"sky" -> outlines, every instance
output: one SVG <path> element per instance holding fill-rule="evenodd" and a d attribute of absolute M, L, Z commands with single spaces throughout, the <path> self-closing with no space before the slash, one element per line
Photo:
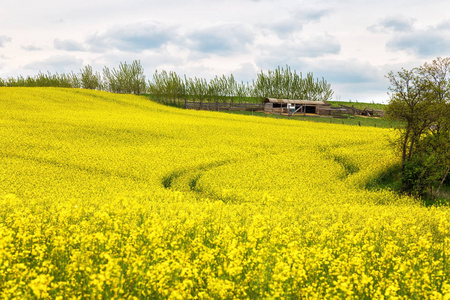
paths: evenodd
<path fill-rule="evenodd" d="M 10 1 L 0 0 L 0 78 L 35 75 L 41 72 L 61 73 L 78 72 L 86 65 L 91 65 L 94 70 L 101 72 L 104 66 L 113 68 L 124 62 L 139 60 L 144 68 L 146 77 L 150 79 L 156 70 L 174 71 L 181 75 L 211 79 L 217 75 L 233 75 L 238 81 L 251 82 L 259 72 L 289 65 L 291 69 L 304 74 L 311 72 L 318 78 L 325 78 L 335 92 L 332 100 L 386 103 L 389 99 L 388 91 L 389 81 L 384 77 L 390 72 L 417 67 L 438 57 L 450 57 L 450 1 L 446 0 L 322 0 L 186 0 L 182 1 L 168 0 L 80 0 L 76 1 L 54 0 L 20 0 Z"/>

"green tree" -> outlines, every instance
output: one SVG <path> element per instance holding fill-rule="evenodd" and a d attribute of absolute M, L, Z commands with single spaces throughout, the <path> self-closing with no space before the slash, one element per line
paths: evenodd
<path fill-rule="evenodd" d="M 93 71 L 92 66 L 88 65 L 82 69 L 80 70 L 81 76 L 81 84 L 82 88 L 87 89 L 100 89 L 101 87 L 101 77 L 99 73 Z"/>
<path fill-rule="evenodd" d="M 258 74 L 256 81 L 253 81 L 253 90 L 252 95 L 263 98 L 268 97 L 274 98 L 297 99 L 301 99 L 319 101 L 326 101 L 331 99 L 334 93 L 329 83 L 323 78 L 314 80 L 314 77 L 312 73 L 308 73 L 304 78 L 301 72 L 299 75 L 296 71 L 292 71 L 290 67 L 286 65 L 286 68 L 277 67 L 275 70 L 268 70 L 266 74 L 262 71 Z"/>
<path fill-rule="evenodd" d="M 400 132 L 397 144 L 400 151 L 402 166 L 402 182 L 404 191 L 419 196 L 429 196 L 434 199 L 445 181 L 450 169 L 450 108 L 450 58 L 438 58 L 431 63 L 426 63 L 422 66 L 411 70 L 402 69 L 399 73 L 390 72 L 387 76 L 391 84 L 390 88 L 391 98 L 387 109 L 389 118 L 401 121 L 405 125 L 398 128 Z"/>
<path fill-rule="evenodd" d="M 114 68 L 111 70 L 105 66 L 103 70 L 103 77 L 105 88 L 109 91 L 116 93 L 129 93 L 140 94 L 146 91 L 146 83 L 145 79 L 144 70 L 140 62 L 136 60 L 129 64 L 120 62 L 119 69 Z"/>
<path fill-rule="evenodd" d="M 144 69 L 139 60 L 134 60 L 131 65 L 130 64 L 127 71 L 127 75 L 129 78 L 129 83 L 132 94 L 133 93 L 138 95 L 145 92 L 146 90 L 146 81 L 144 73 Z"/>

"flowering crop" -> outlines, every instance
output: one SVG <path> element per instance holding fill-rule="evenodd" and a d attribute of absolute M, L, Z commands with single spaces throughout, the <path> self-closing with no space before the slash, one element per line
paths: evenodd
<path fill-rule="evenodd" d="M 395 132 L 385 129 L 269 119 L 209 112 L 183 110 L 162 106 L 135 96 L 83 90 L 43 88 L 0 88 L 0 294 L 2 298 L 107 299 L 111 298 L 150 299 L 318 298 L 413 299 L 423 298 L 450 299 L 450 210 L 446 207 L 425 208 L 407 196 L 399 196 L 388 190 L 370 190 L 365 187 L 380 174 L 398 162 L 388 144 Z"/>

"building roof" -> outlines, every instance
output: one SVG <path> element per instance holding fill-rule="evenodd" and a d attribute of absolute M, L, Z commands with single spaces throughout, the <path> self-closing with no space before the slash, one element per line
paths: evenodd
<path fill-rule="evenodd" d="M 299 100 L 283 99 L 269 98 L 265 98 L 264 101 L 264 103 L 286 103 L 308 105 L 319 105 L 330 106 L 331 104 L 325 101 L 321 101 L 303 100 Z"/>

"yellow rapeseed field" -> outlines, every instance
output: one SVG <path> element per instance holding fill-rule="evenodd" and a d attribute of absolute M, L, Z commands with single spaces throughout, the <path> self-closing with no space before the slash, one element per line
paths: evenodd
<path fill-rule="evenodd" d="M 270 119 L 213 112 L 189 111 L 158 105 L 141 97 L 83 90 L 43 88 L 0 88 L 0 294 L 2 299 L 276 299 L 450 299 L 450 210 L 446 207 L 425 207 L 411 199 L 386 190 L 369 190 L 365 186 L 398 161 L 389 144 L 395 133 L 387 129 Z"/>

